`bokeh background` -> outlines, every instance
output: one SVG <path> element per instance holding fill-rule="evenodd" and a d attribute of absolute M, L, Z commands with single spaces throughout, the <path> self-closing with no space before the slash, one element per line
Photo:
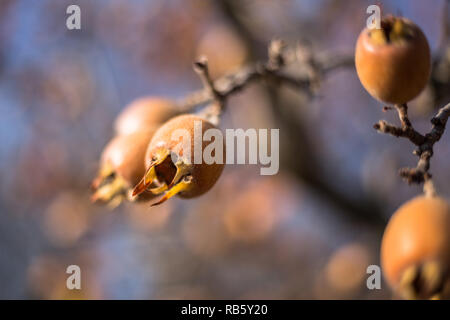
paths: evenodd
<path fill-rule="evenodd" d="M 208 57 L 213 78 L 232 71 L 245 63 L 266 58 L 267 43 L 274 37 L 285 39 L 288 44 L 308 43 L 317 51 L 352 52 L 357 37 L 367 18 L 366 9 L 374 1 L 298 0 L 170 0 L 166 1 L 116 0 L 0 0 L 0 299 L 80 299 L 385 299 L 393 296 L 383 281 L 381 290 L 366 289 L 366 266 L 379 263 L 379 247 L 383 229 L 390 215 L 403 202 L 422 191 L 419 186 L 408 186 L 396 175 L 399 167 L 415 165 L 412 146 L 406 141 L 378 134 L 371 128 L 381 117 L 395 123 L 395 114 L 381 113 L 381 106 L 364 91 L 353 68 L 339 69 L 323 78 L 319 95 L 312 99 L 306 94 L 286 87 L 270 88 L 263 83 L 254 84 L 231 98 L 221 128 L 280 128 L 281 168 L 278 175 L 261 177 L 258 166 L 228 165 L 217 185 L 207 194 L 192 201 L 173 199 L 158 207 L 124 204 L 113 210 L 90 203 L 89 185 L 98 168 L 98 159 L 103 147 L 113 135 L 113 119 L 130 101 L 142 96 L 157 95 L 180 99 L 202 86 L 192 69 L 192 63 L 201 53 Z M 402 14 L 416 22 L 424 31 L 436 56 L 445 51 L 448 9 L 443 0 L 417 1 L 379 1 L 384 13 Z M 430 117 L 449 100 L 449 62 L 437 62 L 430 87 L 411 105 L 411 119 L 420 131 L 428 130 Z M 443 196 L 450 196 L 450 135 L 448 131 L 436 146 L 432 166 L 436 184 Z M 66 9 L 71 3 L 81 6 L 82 31 L 66 30 Z M 82 271 L 82 290 L 66 290 L 66 266 L 78 264 Z"/>

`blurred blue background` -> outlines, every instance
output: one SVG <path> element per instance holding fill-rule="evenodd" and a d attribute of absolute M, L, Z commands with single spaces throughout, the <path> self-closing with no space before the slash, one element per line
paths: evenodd
<path fill-rule="evenodd" d="M 385 284 L 382 290 L 369 291 L 365 286 L 367 265 L 379 263 L 378 251 L 383 228 L 391 213 L 404 201 L 421 192 L 419 186 L 408 186 L 396 175 L 399 167 L 416 165 L 409 142 L 376 134 L 371 125 L 383 118 L 395 123 L 395 114 L 382 113 L 380 104 L 370 97 L 360 84 L 353 68 L 338 69 L 322 80 L 319 97 L 312 99 L 304 93 L 281 87 L 271 94 L 264 84 L 254 84 L 230 99 L 221 128 L 280 128 L 282 166 L 279 175 L 261 178 L 258 166 L 228 166 L 212 192 L 191 201 L 174 199 L 160 207 L 124 204 L 113 210 L 91 204 L 89 185 L 97 170 L 100 151 L 112 136 L 114 118 L 131 101 L 142 96 L 155 95 L 181 100 L 190 92 L 202 87 L 191 63 L 201 54 L 208 56 L 212 75 L 216 78 L 254 60 L 265 59 L 268 41 L 279 36 L 292 46 L 300 41 L 310 43 L 317 52 L 351 52 L 367 18 L 366 9 L 373 1 L 297 0 L 251 0 L 237 1 L 175 0 L 163 1 L 1 0 L 0 8 L 0 298 L 87 299 L 267 298 L 272 299 L 376 299 L 393 297 Z M 423 29 L 435 54 L 446 44 L 445 22 L 448 11 L 443 0 L 405 1 L 379 1 L 384 13 L 400 14 L 413 20 Z M 443 95 L 432 85 L 411 104 L 411 119 L 421 132 L 428 130 L 430 117 L 448 100 L 448 82 L 444 82 Z M 449 197 L 450 187 L 450 141 L 448 131 L 436 146 L 432 166 L 436 184 L 443 195 Z M 82 291 L 68 291 L 65 286 L 67 265 L 78 264 L 82 271 Z M 66 30 L 66 9 L 72 3 L 81 7 L 81 30 Z"/>

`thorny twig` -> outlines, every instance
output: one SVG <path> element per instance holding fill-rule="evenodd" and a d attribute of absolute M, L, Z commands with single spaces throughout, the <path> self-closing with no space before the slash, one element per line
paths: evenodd
<path fill-rule="evenodd" d="M 374 125 L 374 128 L 381 133 L 390 134 L 397 137 L 403 137 L 409 139 L 412 143 L 418 147 L 413 153 L 419 157 L 418 165 L 414 168 L 402 168 L 399 173 L 401 177 L 405 179 L 409 184 L 414 183 L 420 184 L 424 182 L 424 192 L 427 194 L 432 194 L 435 192 L 429 171 L 430 167 L 430 160 L 433 155 L 433 148 L 435 143 L 440 140 L 444 132 L 447 121 L 450 116 L 450 103 L 445 106 L 431 119 L 432 127 L 431 131 L 427 134 L 423 135 L 416 131 L 413 127 L 408 116 L 408 108 L 406 104 L 394 105 L 397 111 L 401 122 L 401 127 L 390 124 L 383 120 Z"/>

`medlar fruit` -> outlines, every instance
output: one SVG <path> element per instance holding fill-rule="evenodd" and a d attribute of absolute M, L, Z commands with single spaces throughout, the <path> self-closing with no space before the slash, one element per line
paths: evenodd
<path fill-rule="evenodd" d="M 206 163 L 203 158 L 203 152 L 209 144 L 208 141 L 203 140 L 203 136 L 206 131 L 210 129 L 218 130 L 213 124 L 198 116 L 190 114 L 185 114 L 173 118 L 160 127 L 156 132 L 148 146 L 147 153 L 145 157 L 147 170 L 143 178 L 133 191 L 133 195 L 138 195 L 148 188 L 152 183 L 156 183 L 158 186 L 149 190 L 155 194 L 161 194 L 166 191 L 165 195 L 155 205 L 161 204 L 168 199 L 177 194 L 182 198 L 189 198 L 196 197 L 208 191 L 215 183 L 218 179 L 224 167 L 224 161 L 210 163 Z M 225 152 L 222 134 L 220 137 L 221 141 L 216 141 L 219 147 L 215 151 L 222 153 L 224 160 Z M 200 151 L 202 155 L 201 161 L 194 161 L 195 153 Z M 196 132 L 196 125 L 202 129 Z"/>
<path fill-rule="evenodd" d="M 419 27 L 407 18 L 388 16 L 381 21 L 381 29 L 364 29 L 360 34 L 356 44 L 355 59 L 357 74 L 364 88 L 375 98 L 386 103 L 400 104 L 406 103 L 416 97 L 425 87 L 429 79 L 431 67 L 430 50 L 427 39 Z"/>
<path fill-rule="evenodd" d="M 403 204 L 394 214 L 390 220 L 383 236 L 381 250 L 381 260 L 383 271 L 390 286 L 404 298 L 449 298 L 450 272 L 450 204 L 445 200 L 439 197 L 419 196 Z"/>

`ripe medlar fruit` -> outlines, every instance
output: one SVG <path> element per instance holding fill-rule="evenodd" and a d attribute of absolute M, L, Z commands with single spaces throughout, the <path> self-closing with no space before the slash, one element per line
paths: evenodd
<path fill-rule="evenodd" d="M 423 299 L 436 298 L 448 298 L 450 286 L 449 268 L 450 264 L 450 204 L 445 200 L 439 197 L 419 196 L 403 204 L 394 214 L 390 220 L 383 236 L 381 251 L 381 260 L 383 271 L 390 286 L 404 298 L 419 298 Z"/>
<path fill-rule="evenodd" d="M 160 194 L 167 191 L 160 201 L 152 205 L 158 205 L 177 194 L 182 198 L 189 198 L 196 197 L 208 191 L 215 183 L 218 179 L 224 167 L 224 161 L 221 163 L 214 162 L 209 164 L 205 163 L 203 157 L 203 151 L 210 143 L 203 140 L 203 136 L 206 130 L 210 129 L 214 129 L 218 130 L 213 124 L 200 117 L 190 114 L 185 114 L 173 118 L 160 127 L 156 132 L 149 144 L 145 158 L 147 170 L 143 178 L 133 191 L 133 195 L 137 195 L 141 193 L 145 190 L 154 182 L 158 186 L 149 190 L 155 194 Z M 196 151 L 201 151 L 202 156 L 201 163 L 194 163 L 194 155 Z M 225 156 L 225 150 L 223 140 L 223 136 L 221 134 L 221 142 L 223 161 Z M 196 123 L 202 127 L 200 132 L 194 133 Z"/>
<path fill-rule="evenodd" d="M 176 104 L 171 100 L 159 97 L 145 97 L 134 100 L 117 116 L 115 123 L 115 130 L 118 135 L 129 134 L 139 131 L 146 130 L 156 130 L 162 123 L 175 116 L 178 112 Z"/>
<path fill-rule="evenodd" d="M 100 163 L 100 169 L 97 178 L 93 181 L 92 186 L 95 192 L 92 197 L 92 201 L 99 201 L 108 203 L 115 206 L 125 199 L 131 200 L 130 191 L 133 186 L 138 183 L 145 172 L 145 152 L 151 138 L 156 130 L 145 130 L 126 135 L 120 135 L 115 137 L 107 144 L 102 153 Z M 140 200 L 147 199 L 153 194 L 145 193 L 140 198 Z"/>
<path fill-rule="evenodd" d="M 419 27 L 411 21 L 405 18 L 389 16 L 381 20 L 381 29 L 371 29 L 365 28 L 360 34 L 356 44 L 355 59 L 357 74 L 364 88 L 375 98 L 386 103 L 401 104 L 406 103 L 416 97 L 425 87 L 429 79 L 431 67 L 430 50 L 427 39 Z"/>

